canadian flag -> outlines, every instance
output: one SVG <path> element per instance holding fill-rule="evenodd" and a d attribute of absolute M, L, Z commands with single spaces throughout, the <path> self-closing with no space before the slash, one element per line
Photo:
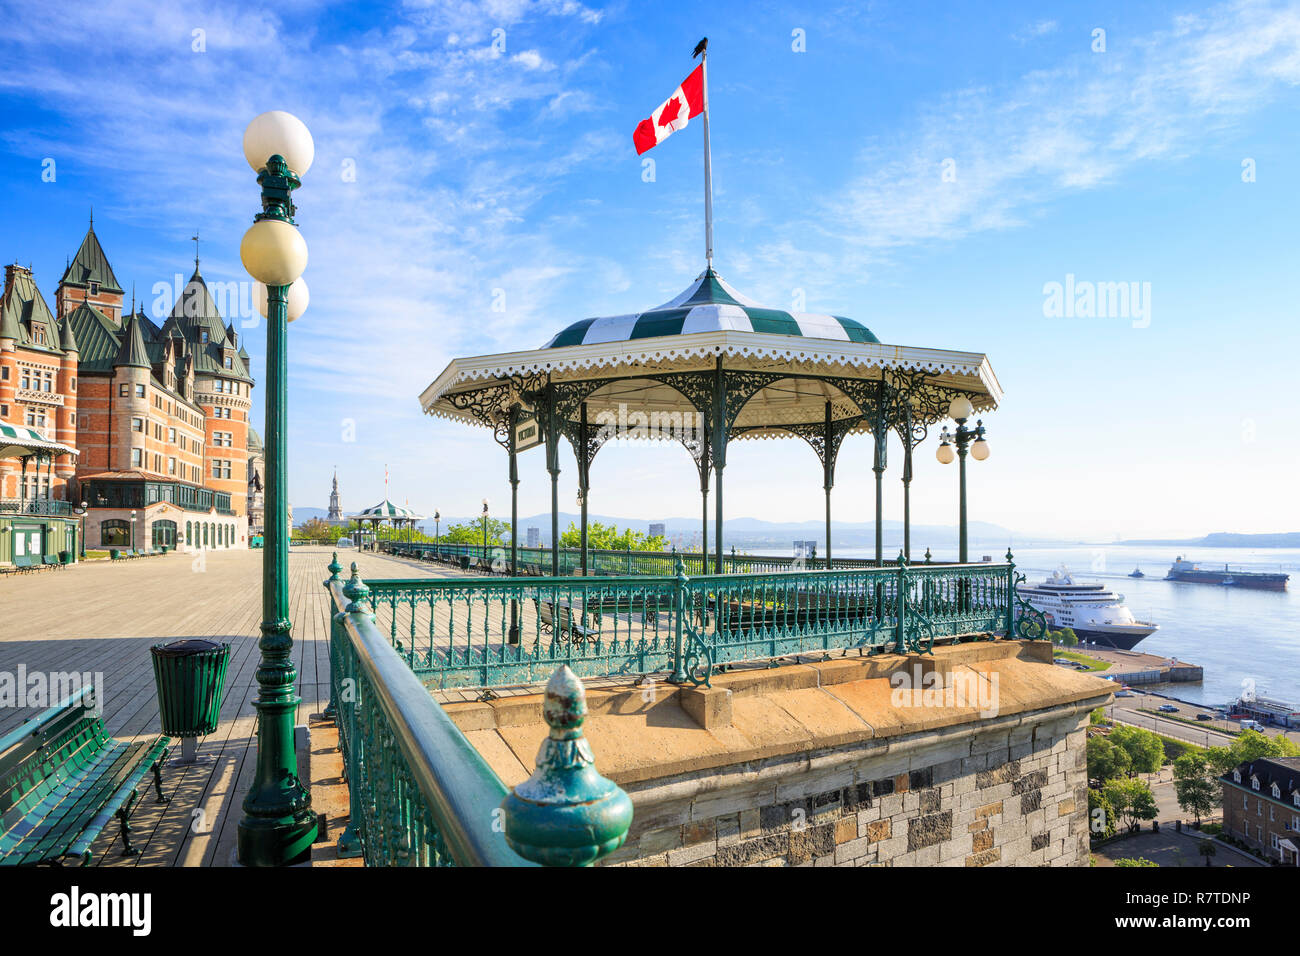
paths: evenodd
<path fill-rule="evenodd" d="M 638 154 L 642 154 L 660 143 L 674 132 L 687 126 L 690 119 L 704 111 L 706 98 L 705 93 L 704 64 L 700 64 L 682 83 L 670 97 L 654 111 L 650 117 L 640 122 L 634 133 L 634 142 Z"/>

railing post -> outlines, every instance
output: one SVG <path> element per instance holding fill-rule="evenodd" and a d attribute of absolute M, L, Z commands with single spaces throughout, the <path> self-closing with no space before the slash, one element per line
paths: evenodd
<path fill-rule="evenodd" d="M 633 805 L 626 793 L 596 770 L 589 743 L 584 738 L 582 726 L 586 716 L 585 690 L 579 678 L 563 664 L 547 683 L 542 713 L 550 731 L 539 752 L 535 772 L 502 800 L 506 841 L 515 852 L 529 860 L 548 866 L 587 866 L 622 846 L 632 821 Z"/>
<path fill-rule="evenodd" d="M 901 654 L 905 653 L 905 644 L 907 609 L 906 589 L 907 585 L 907 569 L 906 558 L 900 550 L 896 578 L 896 589 L 895 612 L 896 621 L 895 640 L 895 652 Z"/>
<path fill-rule="evenodd" d="M 679 554 L 675 559 L 674 573 L 675 581 L 673 604 L 673 671 L 667 679 L 669 683 L 682 684 L 687 680 L 684 663 L 683 643 L 684 635 L 684 616 L 687 612 L 686 605 L 688 600 L 687 579 L 684 560 Z"/>
<path fill-rule="evenodd" d="M 322 716 L 328 719 L 335 719 L 336 715 L 336 676 L 335 671 L 338 665 L 338 650 L 335 629 L 333 623 L 333 614 L 331 613 L 331 626 L 329 650 L 330 671 L 329 682 L 329 700 Z M 339 573 L 342 569 L 338 562 L 337 552 L 333 552 L 331 561 L 327 568 L 330 572 L 330 576 L 324 583 L 331 606 L 333 602 L 333 596 L 332 585 L 339 580 Z"/>
<path fill-rule="evenodd" d="M 349 793 L 349 823 L 335 844 L 339 858 L 355 858 L 363 855 L 359 833 L 363 810 L 361 803 L 365 775 L 361 771 L 361 764 L 366 758 L 358 729 L 357 717 L 361 706 L 360 688 L 355 669 L 351 665 L 353 652 L 347 647 L 348 663 L 345 669 L 350 686 L 341 690 L 340 704 L 350 704 L 339 712 L 337 723 Z M 331 635 L 343 651 L 347 636 L 341 632 L 347 614 L 368 612 L 365 602 L 369 589 L 359 577 L 357 565 L 354 561 L 351 565 L 351 577 L 342 589 L 349 601 L 344 610 L 331 616 Z"/>
<path fill-rule="evenodd" d="M 1007 580 L 1007 588 L 1006 634 L 1008 639 L 1014 638 L 1015 628 L 1015 567 L 1011 550 L 1007 548 L 1006 559 L 1008 563 Z"/>

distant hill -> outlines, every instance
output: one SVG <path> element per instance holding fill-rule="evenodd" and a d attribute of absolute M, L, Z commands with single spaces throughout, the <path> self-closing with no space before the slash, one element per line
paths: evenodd
<path fill-rule="evenodd" d="M 1125 545 L 1242 548 L 1300 548 L 1300 532 L 1257 534 L 1245 534 L 1221 532 L 1209 534 L 1197 539 L 1134 539 L 1117 542 Z"/>

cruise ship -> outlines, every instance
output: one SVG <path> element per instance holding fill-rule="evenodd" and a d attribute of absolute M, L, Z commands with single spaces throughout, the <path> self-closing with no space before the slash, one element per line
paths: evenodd
<path fill-rule="evenodd" d="M 1045 614 L 1051 629 L 1071 628 L 1080 640 L 1127 650 L 1158 629 L 1155 623 L 1137 621 L 1122 600 L 1100 583 L 1075 583 L 1066 569 L 1054 573 L 1040 584 L 1020 584 L 1017 592 L 1032 606 Z"/>

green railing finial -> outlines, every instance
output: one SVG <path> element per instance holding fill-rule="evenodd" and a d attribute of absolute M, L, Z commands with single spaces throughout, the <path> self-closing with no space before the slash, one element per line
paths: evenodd
<path fill-rule="evenodd" d="M 534 773 L 505 797 L 501 804 L 505 819 L 505 838 L 512 849 L 525 858 L 547 866 L 586 866 L 619 848 L 626 838 L 634 814 L 631 800 L 621 788 L 597 772 L 589 743 L 581 730 L 587 711 L 583 684 L 567 665 L 561 665 L 546 685 L 543 716 L 551 731 L 539 750 Z"/>
<path fill-rule="evenodd" d="M 1013 554 L 1009 546 L 1006 555 L 1006 559 L 1009 564 L 1013 564 Z"/>
<path fill-rule="evenodd" d="M 351 563 L 351 577 L 343 589 L 344 595 L 349 598 L 350 602 L 344 610 L 349 613 L 363 613 L 370 610 L 365 603 L 371 591 L 360 578 L 356 562 Z"/>
<path fill-rule="evenodd" d="M 339 580 L 339 574 L 342 569 L 338 562 L 338 555 L 336 550 L 332 555 L 332 559 L 327 568 L 330 572 L 330 582 Z"/>
<path fill-rule="evenodd" d="M 932 561 L 931 549 L 927 547 L 924 558 L 924 563 L 929 565 Z"/>

